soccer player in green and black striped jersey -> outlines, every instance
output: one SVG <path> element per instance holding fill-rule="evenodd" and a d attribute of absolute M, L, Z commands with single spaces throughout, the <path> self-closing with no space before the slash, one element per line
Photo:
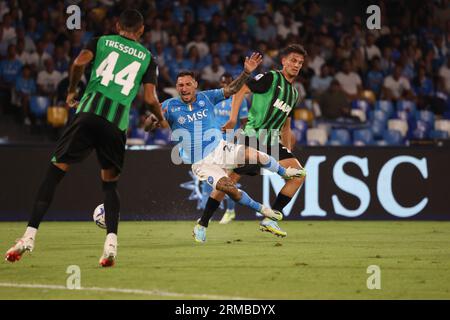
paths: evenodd
<path fill-rule="evenodd" d="M 302 169 L 301 164 L 291 152 L 291 118 L 294 108 L 298 102 L 299 93 L 293 86 L 293 82 L 300 72 L 307 54 L 305 49 L 299 44 L 291 44 L 281 51 L 282 70 L 271 71 L 257 76 L 247 82 L 240 91 L 233 96 L 232 109 L 229 121 L 224 125 L 223 129 L 228 130 L 234 128 L 241 103 L 247 93 L 253 93 L 252 101 L 248 116 L 248 121 L 244 130 L 245 144 L 256 145 L 258 150 L 265 152 L 279 159 L 279 164 L 286 168 L 290 167 Z M 271 207 L 275 210 L 282 211 L 302 185 L 307 173 L 303 170 L 303 177 L 287 180 Z M 215 190 L 210 195 L 203 214 L 207 217 L 211 217 L 223 198 L 223 194 Z M 235 169 L 232 178 L 236 182 L 241 174 L 254 175 L 260 173 L 260 167 L 255 164 L 246 164 L 245 166 Z M 263 230 L 275 233 L 271 230 Z"/>
<path fill-rule="evenodd" d="M 137 94 L 142 83 L 144 87 L 144 99 L 153 113 L 153 128 L 157 127 L 164 119 L 156 93 L 157 66 L 150 52 L 138 42 L 144 31 L 144 19 L 137 10 L 125 10 L 116 26 L 119 34 L 102 36 L 91 41 L 75 60 L 71 68 L 70 81 L 66 102 L 71 107 L 77 107 L 76 117 L 68 126 L 59 140 L 46 176 L 38 192 L 29 223 L 24 235 L 6 254 L 6 260 L 13 262 L 19 260 L 24 252 L 32 250 L 38 227 L 50 205 L 57 186 L 71 165 L 82 161 L 95 149 L 101 168 L 101 176 L 103 183 L 105 216 L 107 233 L 103 254 L 100 259 L 100 264 L 105 267 L 113 266 L 117 252 L 117 235 L 119 219 L 120 201 L 117 189 L 117 184 L 124 160 L 126 138 L 131 104 Z M 81 78 L 87 65 L 92 62 L 92 71 L 88 85 L 79 103 L 75 100 L 77 85 Z"/>

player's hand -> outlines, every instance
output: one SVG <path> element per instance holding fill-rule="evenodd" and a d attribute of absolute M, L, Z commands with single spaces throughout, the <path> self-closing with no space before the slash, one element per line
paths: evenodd
<path fill-rule="evenodd" d="M 146 132 L 151 131 L 153 131 L 158 128 L 161 127 L 161 124 L 157 118 L 154 114 L 151 114 L 145 119 L 144 124 L 144 129 Z"/>
<path fill-rule="evenodd" d="M 71 108 L 77 108 L 79 101 L 75 100 L 76 94 L 76 92 L 69 92 L 66 98 L 66 104 Z"/>
<path fill-rule="evenodd" d="M 236 125 L 236 121 L 231 119 L 229 119 L 222 127 L 222 131 L 225 132 L 229 129 L 232 130 L 234 129 Z"/>
<path fill-rule="evenodd" d="M 244 66 L 244 70 L 248 73 L 250 73 L 254 71 L 261 63 L 263 59 L 261 54 L 254 52 L 250 57 L 246 57 L 245 59 Z"/>

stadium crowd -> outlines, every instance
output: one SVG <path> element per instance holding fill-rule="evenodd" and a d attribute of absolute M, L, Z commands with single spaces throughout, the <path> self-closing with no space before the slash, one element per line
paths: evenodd
<path fill-rule="evenodd" d="M 81 30 L 69 30 L 66 26 L 68 1 L 9 0 L 0 2 L 0 90 L 1 112 L 5 114 L 15 114 L 23 126 L 39 125 L 47 120 L 46 107 L 64 104 L 71 61 L 93 37 L 114 32 L 117 19 L 121 11 L 127 7 L 138 8 L 144 15 L 147 27 L 141 42 L 156 57 L 159 68 L 158 93 L 161 101 L 172 96 L 177 73 L 185 68 L 197 72 L 201 89 L 219 87 L 220 77 L 226 72 L 236 77 L 242 70 L 243 57 L 257 50 L 265 56 L 258 72 L 264 72 L 279 67 L 279 49 L 289 43 L 300 43 L 308 50 L 308 56 L 302 71 L 295 84 L 302 96 L 293 123 L 298 143 L 316 144 L 353 144 L 356 138 L 351 128 L 356 128 L 362 144 L 390 143 L 403 144 L 407 139 L 448 138 L 450 127 L 444 119 L 450 119 L 450 8 L 447 0 L 375 1 L 381 9 L 381 30 L 367 30 L 365 9 L 353 16 L 336 9 L 330 15 L 330 2 L 325 5 L 318 1 L 227 0 L 177 1 L 139 0 L 119 1 L 105 0 L 76 2 L 82 8 Z M 161 130 L 148 136 L 143 130 L 144 109 L 142 96 L 138 96 L 134 103 L 129 137 L 144 140 L 149 144 L 166 144 L 169 140 L 167 132 Z M 443 120 L 439 128 L 435 122 Z M 321 138 L 325 129 L 327 138 Z"/>

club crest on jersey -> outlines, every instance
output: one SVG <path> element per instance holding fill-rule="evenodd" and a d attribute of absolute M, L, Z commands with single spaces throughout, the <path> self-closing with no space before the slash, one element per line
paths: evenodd
<path fill-rule="evenodd" d="M 276 108 L 286 113 L 289 113 L 292 109 L 293 108 L 286 103 L 282 101 L 277 98 L 277 99 L 273 105 Z"/>
<path fill-rule="evenodd" d="M 214 181 L 214 178 L 211 176 L 209 176 L 207 180 L 210 185 L 213 185 Z"/>
<path fill-rule="evenodd" d="M 186 118 L 184 116 L 180 116 L 177 121 L 178 121 L 179 124 L 182 125 L 186 122 Z"/>
<path fill-rule="evenodd" d="M 198 103 L 200 107 L 204 107 L 205 105 L 205 101 L 201 100 L 200 99 Z"/>

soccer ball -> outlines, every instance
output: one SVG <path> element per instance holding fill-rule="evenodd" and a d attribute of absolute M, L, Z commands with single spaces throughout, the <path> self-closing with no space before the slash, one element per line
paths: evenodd
<path fill-rule="evenodd" d="M 93 215 L 93 219 L 97 226 L 103 229 L 106 229 L 105 214 L 104 204 L 99 204 L 95 209 Z"/>

